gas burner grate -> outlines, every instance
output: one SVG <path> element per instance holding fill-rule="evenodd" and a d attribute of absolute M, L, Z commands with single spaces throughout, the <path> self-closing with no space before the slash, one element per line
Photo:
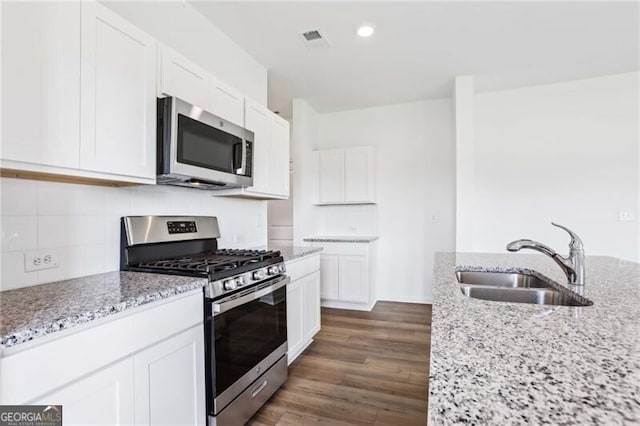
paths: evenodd
<path fill-rule="evenodd" d="M 228 249 L 222 249 L 211 252 L 207 252 L 190 256 L 185 256 L 167 259 L 154 260 L 140 263 L 138 267 L 162 270 L 185 271 L 190 271 L 212 273 L 221 272 L 279 257 L 280 251 L 256 250 Z"/>

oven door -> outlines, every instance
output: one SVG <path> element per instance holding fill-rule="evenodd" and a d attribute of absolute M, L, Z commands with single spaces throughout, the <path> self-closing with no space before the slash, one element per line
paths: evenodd
<path fill-rule="evenodd" d="M 216 301 L 206 300 L 207 318 L 205 325 L 207 344 L 207 401 L 210 414 L 217 415 L 238 395 L 281 358 L 286 355 L 287 349 L 286 284 L 290 282 L 289 277 L 282 275 L 265 283 L 245 294 L 241 293 Z"/>

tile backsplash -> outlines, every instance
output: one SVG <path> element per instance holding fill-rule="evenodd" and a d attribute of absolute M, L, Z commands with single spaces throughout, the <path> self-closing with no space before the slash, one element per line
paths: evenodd
<path fill-rule="evenodd" d="M 164 186 L 140 186 L 120 188 L 5 178 L 0 178 L 1 215 L 0 220 L 1 238 L 0 257 L 0 290 L 4 290 L 110 271 L 119 270 L 120 230 L 120 217 L 128 215 L 204 215 L 217 216 L 222 236 L 219 241 L 220 247 L 251 247 L 263 245 L 267 242 L 266 201 L 214 197 L 211 192 L 194 189 Z M 59 268 L 25 272 L 25 251 L 52 249 L 59 255 Z"/>

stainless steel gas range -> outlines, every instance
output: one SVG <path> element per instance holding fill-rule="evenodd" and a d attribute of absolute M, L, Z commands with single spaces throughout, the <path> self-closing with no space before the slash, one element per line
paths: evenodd
<path fill-rule="evenodd" d="M 283 259 L 278 251 L 246 250 L 223 250 L 218 248 L 219 229 L 216 217 L 132 216 L 122 218 L 121 231 L 121 269 L 135 271 L 206 277 L 210 281 L 204 290 L 205 352 L 208 426 L 242 425 L 251 417 L 287 379 L 286 285 L 289 281 Z"/>

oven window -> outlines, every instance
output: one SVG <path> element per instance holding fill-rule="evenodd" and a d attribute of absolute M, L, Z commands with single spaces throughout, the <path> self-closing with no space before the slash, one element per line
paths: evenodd
<path fill-rule="evenodd" d="M 286 286 L 261 298 L 235 308 L 222 314 L 215 316 L 213 320 L 214 332 L 215 373 L 216 395 L 219 395 L 272 352 L 286 342 Z"/>
<path fill-rule="evenodd" d="M 178 113 L 177 150 L 177 158 L 178 162 L 223 172 L 236 173 L 241 167 L 243 139 L 207 125 L 184 115 Z"/>

